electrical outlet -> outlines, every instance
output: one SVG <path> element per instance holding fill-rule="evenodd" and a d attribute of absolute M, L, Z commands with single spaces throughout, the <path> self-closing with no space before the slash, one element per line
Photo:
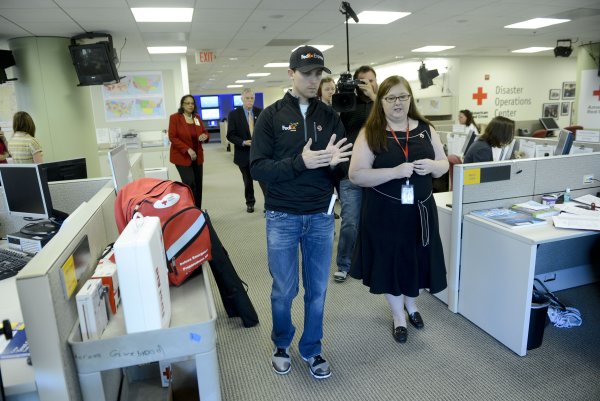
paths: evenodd
<path fill-rule="evenodd" d="M 587 174 L 583 176 L 583 184 L 591 184 L 594 178 L 594 175 L 592 174 Z"/>

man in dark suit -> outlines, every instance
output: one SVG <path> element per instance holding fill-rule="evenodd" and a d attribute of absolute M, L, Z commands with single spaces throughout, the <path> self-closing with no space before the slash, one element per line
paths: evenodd
<path fill-rule="evenodd" d="M 247 212 L 250 213 L 254 212 L 255 200 L 253 182 L 250 172 L 249 161 L 250 149 L 252 141 L 252 132 L 256 121 L 262 109 L 254 107 L 255 96 L 253 91 L 249 88 L 245 88 L 241 95 L 243 106 L 235 109 L 228 114 L 228 122 L 227 137 L 228 141 L 234 144 L 234 163 L 239 167 L 244 183 L 244 193 L 246 201 Z M 259 183 L 264 196 L 266 192 L 266 185 L 260 182 Z"/>

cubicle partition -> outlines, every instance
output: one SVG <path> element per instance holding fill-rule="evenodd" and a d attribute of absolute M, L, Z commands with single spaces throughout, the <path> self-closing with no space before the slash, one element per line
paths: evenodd
<path fill-rule="evenodd" d="M 220 401 L 220 392 L 215 329 L 216 311 L 205 265 L 201 274 L 180 287 L 171 289 L 171 302 L 172 314 L 170 328 L 129 335 L 125 332 L 122 307 L 112 319 L 100 340 L 82 342 L 75 295 L 91 276 L 105 247 L 119 237 L 114 216 L 115 189 L 111 179 L 101 179 L 58 182 L 50 186 L 54 208 L 71 214 L 55 235 L 15 278 L 22 317 L 26 327 L 36 385 L 19 382 L 13 393 L 36 390 L 40 401 L 116 401 L 129 386 L 122 386 L 122 367 L 161 361 L 168 362 L 194 360 L 200 400 Z M 4 233 L 19 229 L 25 223 L 0 210 L 0 221 Z M 26 374 L 31 377 L 31 368 L 25 366 L 25 359 L 20 359 Z M 37 400 L 33 391 L 27 400 Z"/>
<path fill-rule="evenodd" d="M 545 225 L 515 229 L 506 228 L 471 215 L 470 211 L 498 207 L 509 207 L 514 204 L 531 200 L 541 201 L 542 194 L 561 193 L 569 187 L 574 198 L 587 194 L 596 195 L 600 189 L 600 182 L 584 183 L 583 176 L 600 172 L 600 153 L 585 154 L 458 165 L 454 166 L 455 182 L 452 197 L 452 218 L 451 237 L 449 241 L 450 261 L 448 268 L 448 289 L 447 300 L 449 309 L 462 314 L 520 355 L 525 355 L 534 276 L 542 279 L 551 290 L 560 290 L 600 280 L 600 271 L 590 255 L 600 248 L 600 233 L 591 231 L 556 229 L 549 220 Z"/>

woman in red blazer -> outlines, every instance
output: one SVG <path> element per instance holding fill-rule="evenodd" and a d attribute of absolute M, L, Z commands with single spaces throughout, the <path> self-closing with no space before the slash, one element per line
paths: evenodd
<path fill-rule="evenodd" d="M 176 167 L 181 177 L 182 182 L 191 187 L 195 200 L 195 205 L 201 209 L 202 197 L 203 165 L 204 160 L 202 143 L 209 141 L 209 135 L 197 113 L 196 104 L 194 97 L 190 95 L 186 95 L 181 98 L 179 111 L 170 116 L 168 133 L 171 144 L 170 149 L 170 160 Z"/>

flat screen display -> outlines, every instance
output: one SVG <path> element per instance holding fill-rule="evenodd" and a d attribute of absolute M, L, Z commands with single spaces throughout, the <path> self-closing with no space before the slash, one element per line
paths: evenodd
<path fill-rule="evenodd" d="M 556 130 L 560 129 L 555 119 L 551 117 L 544 117 L 539 119 L 541 123 L 546 130 Z"/>
<path fill-rule="evenodd" d="M 70 45 L 69 49 L 74 66 L 81 86 L 94 85 L 101 85 L 105 83 L 118 82 L 119 78 L 117 70 L 113 61 L 112 52 L 108 42 L 98 42 L 98 43 L 79 45 Z"/>
<path fill-rule="evenodd" d="M 573 135 L 570 131 L 564 130 L 560 130 L 558 142 L 555 151 L 554 155 L 568 155 L 571 149 L 573 141 Z"/>
<path fill-rule="evenodd" d="M 204 97 L 200 97 L 200 107 L 203 108 L 218 108 L 219 106 L 219 97 L 217 96 L 202 96 Z"/>
<path fill-rule="evenodd" d="M 52 207 L 47 183 L 38 166 L 34 164 L 5 164 L 0 166 L 0 180 L 4 189 L 7 208 L 10 214 L 18 216 L 29 217 L 35 219 L 48 219 L 52 214 Z"/>
<path fill-rule="evenodd" d="M 47 180 L 48 182 L 69 180 L 82 179 L 86 179 L 87 177 L 86 158 L 77 158 L 79 159 L 74 159 L 43 163 L 39 165 L 41 169 L 45 171 Z"/>
<path fill-rule="evenodd" d="M 233 98 L 233 103 L 234 107 L 238 107 L 243 106 L 242 96 L 240 95 L 234 95 Z"/>
<path fill-rule="evenodd" d="M 130 163 L 129 162 L 129 156 L 124 144 L 108 152 L 108 158 L 111 169 L 113 180 L 117 193 L 125 185 L 133 181 Z"/>
<path fill-rule="evenodd" d="M 201 112 L 201 116 L 202 120 L 206 121 L 209 120 L 219 120 L 220 118 L 220 111 L 217 107 L 216 109 L 202 109 Z"/>

